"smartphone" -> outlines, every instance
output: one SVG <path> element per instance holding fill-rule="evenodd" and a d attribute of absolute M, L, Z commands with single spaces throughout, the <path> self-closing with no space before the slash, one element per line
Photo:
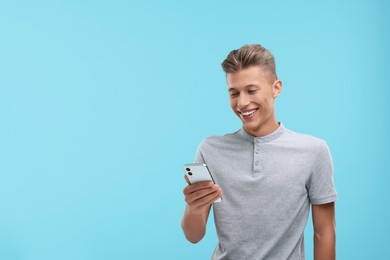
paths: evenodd
<path fill-rule="evenodd" d="M 215 182 L 206 164 L 196 163 L 194 164 L 186 164 L 184 165 L 184 169 L 185 173 L 189 180 L 191 184 L 206 181 L 212 181 L 214 184 Z M 214 201 L 217 202 L 221 202 L 221 197 Z"/>

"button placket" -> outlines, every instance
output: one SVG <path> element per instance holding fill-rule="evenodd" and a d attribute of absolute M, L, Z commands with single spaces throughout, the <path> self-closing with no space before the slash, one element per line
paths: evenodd
<path fill-rule="evenodd" d="M 255 138 L 254 143 L 254 157 L 253 164 L 254 174 L 256 175 L 261 173 L 261 158 L 260 154 L 261 150 L 261 141 L 263 141 L 259 138 Z"/>

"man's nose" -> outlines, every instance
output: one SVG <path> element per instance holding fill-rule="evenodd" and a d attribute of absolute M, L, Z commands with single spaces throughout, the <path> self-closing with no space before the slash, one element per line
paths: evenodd
<path fill-rule="evenodd" d="M 248 97 L 247 96 L 243 94 L 244 95 L 240 95 L 238 98 L 237 106 L 240 108 L 244 108 L 248 106 L 250 103 L 250 101 Z"/>

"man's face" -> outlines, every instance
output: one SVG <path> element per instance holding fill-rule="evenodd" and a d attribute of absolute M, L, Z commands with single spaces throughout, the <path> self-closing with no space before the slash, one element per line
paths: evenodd
<path fill-rule="evenodd" d="M 246 131 L 251 134 L 257 136 L 261 136 L 272 132 L 278 124 L 275 117 L 274 106 L 274 100 L 280 93 L 282 86 L 281 81 L 275 79 L 268 73 L 258 66 L 253 66 L 234 73 L 228 73 L 226 76 L 229 90 L 230 102 L 231 107 L 236 115 L 240 118 Z"/>

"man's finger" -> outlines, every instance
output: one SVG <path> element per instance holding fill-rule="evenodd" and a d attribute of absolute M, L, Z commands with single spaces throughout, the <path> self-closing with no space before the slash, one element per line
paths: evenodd
<path fill-rule="evenodd" d="M 203 199 L 204 198 L 216 192 L 218 193 L 220 191 L 213 188 L 209 189 L 205 189 L 199 190 L 195 192 L 190 194 L 190 195 L 186 197 L 186 202 L 189 204 L 197 200 Z"/>
<path fill-rule="evenodd" d="M 206 189 L 212 189 L 214 185 L 211 181 L 207 181 L 205 182 L 200 182 L 196 183 L 186 186 L 183 192 L 186 194 L 189 194 L 195 192 L 199 190 Z"/>

